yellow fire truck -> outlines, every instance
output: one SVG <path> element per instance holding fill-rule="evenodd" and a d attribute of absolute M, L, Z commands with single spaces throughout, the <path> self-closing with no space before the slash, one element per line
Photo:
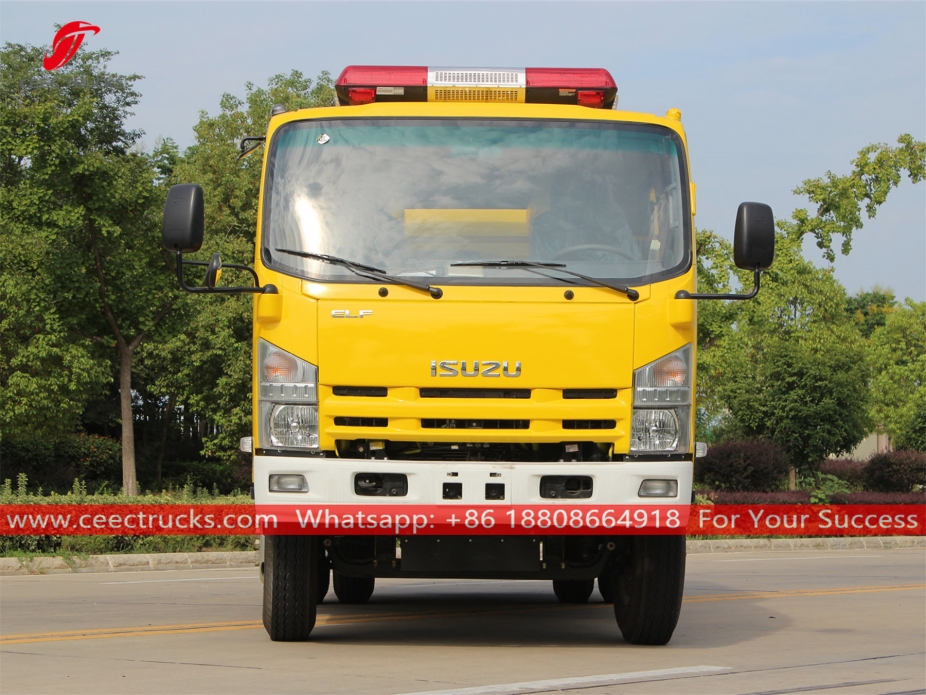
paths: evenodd
<path fill-rule="evenodd" d="M 243 154 L 265 144 L 254 267 L 224 265 L 253 275 L 253 287 L 220 286 L 221 262 L 183 260 L 204 242 L 203 193 L 194 183 L 175 186 L 169 192 L 163 223 L 164 247 L 176 254 L 179 283 L 191 293 L 254 292 L 253 494 L 260 510 L 298 510 L 296 532 L 263 537 L 264 624 L 272 640 L 307 640 L 333 573 L 334 590 L 341 603 L 366 603 L 378 577 L 548 578 L 560 602 L 585 603 L 597 584 L 625 639 L 636 644 L 664 644 L 670 640 L 680 612 L 685 570 L 684 522 L 693 487 L 697 298 L 749 299 L 775 254 L 772 210 L 761 203 L 743 203 L 736 214 L 735 264 L 754 271 L 755 288 L 745 295 L 697 295 L 694 235 L 695 194 L 680 111 L 672 109 L 664 117 L 617 110 L 617 85 L 605 69 L 480 69 L 350 66 L 336 80 L 337 106 L 288 112 L 276 107 L 266 135 L 242 141 Z M 182 271 L 189 265 L 206 267 L 203 284 L 189 284 Z"/>

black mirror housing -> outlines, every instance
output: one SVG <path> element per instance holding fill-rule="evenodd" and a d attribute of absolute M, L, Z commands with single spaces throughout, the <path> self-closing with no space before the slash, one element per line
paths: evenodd
<path fill-rule="evenodd" d="M 179 184 L 170 187 L 165 205 L 162 226 L 162 244 L 165 249 L 172 252 L 191 253 L 198 251 L 202 246 L 204 234 L 204 201 L 202 188 L 196 184 Z"/>
<path fill-rule="evenodd" d="M 761 203 L 745 202 L 740 204 L 737 212 L 734 237 L 734 263 L 738 268 L 752 270 L 766 270 L 771 266 L 774 258 L 775 234 L 774 216 L 771 207 Z"/>

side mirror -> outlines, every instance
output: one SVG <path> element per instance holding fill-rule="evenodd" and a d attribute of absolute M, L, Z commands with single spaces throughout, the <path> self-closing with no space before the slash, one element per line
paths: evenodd
<path fill-rule="evenodd" d="M 774 258 L 775 234 L 774 217 L 770 206 L 761 203 L 745 202 L 738 207 L 734 235 L 734 263 L 738 268 L 754 271 L 754 286 L 751 292 L 744 294 L 693 294 L 685 290 L 679 290 L 675 295 L 675 299 L 748 300 L 756 297 L 760 288 L 760 273 L 771 266 Z"/>
<path fill-rule="evenodd" d="M 771 266 L 774 258 L 775 234 L 774 215 L 769 205 L 752 202 L 743 202 L 739 207 L 737 212 L 734 235 L 734 262 L 737 267 L 748 270 L 766 270 Z"/>
<path fill-rule="evenodd" d="M 192 253 L 198 251 L 202 246 L 204 234 L 204 205 L 202 188 L 196 184 L 180 184 L 170 187 L 165 205 L 162 226 L 162 244 L 165 249 L 174 253 Z"/>
<path fill-rule="evenodd" d="M 214 289 L 219 282 L 222 272 L 222 261 L 219 253 L 214 253 L 207 267 L 205 279 L 205 285 L 210 289 Z"/>

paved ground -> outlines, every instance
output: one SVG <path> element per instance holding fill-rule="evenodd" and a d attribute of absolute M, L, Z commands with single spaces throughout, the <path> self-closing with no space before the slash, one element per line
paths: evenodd
<path fill-rule="evenodd" d="M 588 606 L 558 606 L 548 582 L 382 580 L 369 606 L 341 607 L 330 592 L 310 644 L 270 643 L 259 622 L 261 589 L 254 570 L 237 569 L 4 577 L 0 581 L 0 691 L 4 693 L 412 693 L 447 691 L 486 694 L 538 692 L 625 693 L 805 693 L 926 693 L 926 550 L 908 549 L 689 555 L 686 601 L 675 637 L 667 647 L 640 648 L 622 642 L 611 611 L 596 595 Z"/>

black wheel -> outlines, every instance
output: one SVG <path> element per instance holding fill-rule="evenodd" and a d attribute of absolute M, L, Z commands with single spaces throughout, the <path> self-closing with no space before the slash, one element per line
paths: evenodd
<path fill-rule="evenodd" d="M 272 641 L 302 641 L 308 639 L 316 621 L 316 597 L 318 574 L 318 541 L 310 536 L 265 536 L 263 600 L 263 623 Z"/>
<path fill-rule="evenodd" d="M 615 575 L 612 568 L 608 566 L 602 572 L 597 579 L 598 589 L 602 598 L 605 603 L 613 603 L 614 599 L 614 591 Z"/>
<path fill-rule="evenodd" d="M 663 645 L 669 642 L 677 624 L 680 612 L 684 585 L 686 546 L 684 536 L 639 536 L 628 539 L 628 553 L 618 565 L 614 587 L 614 610 L 618 625 L 625 640 L 633 644 L 644 645 Z"/>
<path fill-rule="evenodd" d="M 316 587 L 316 600 L 317 604 L 322 604 L 330 588 L 331 570 L 330 561 L 325 554 L 325 550 L 319 547 L 318 568 L 318 579 Z"/>
<path fill-rule="evenodd" d="M 340 603 L 345 604 L 364 604 L 368 602 L 374 591 L 375 585 L 375 577 L 348 577 L 341 574 L 335 570 L 334 575 L 333 584 L 335 593 Z"/>
<path fill-rule="evenodd" d="M 560 603 L 579 604 L 587 603 L 590 596 L 594 588 L 594 579 L 587 580 L 553 580 L 553 590 Z"/>

